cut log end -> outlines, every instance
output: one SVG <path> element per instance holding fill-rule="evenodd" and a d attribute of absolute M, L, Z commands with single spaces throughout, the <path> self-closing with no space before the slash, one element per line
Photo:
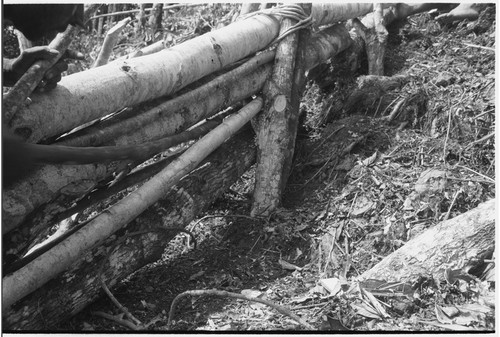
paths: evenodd
<path fill-rule="evenodd" d="M 273 103 L 274 110 L 278 112 L 282 112 L 286 109 L 287 105 L 287 100 L 285 95 L 278 95 L 274 100 L 274 105 Z"/>

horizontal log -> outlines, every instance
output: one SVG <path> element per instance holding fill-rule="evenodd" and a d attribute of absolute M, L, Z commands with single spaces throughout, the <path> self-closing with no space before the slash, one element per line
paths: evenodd
<path fill-rule="evenodd" d="M 203 162 L 199 168 L 185 178 L 159 201 L 127 226 L 127 232 L 147 230 L 159 226 L 163 228 L 176 227 L 183 227 L 196 218 L 197 214 L 206 209 L 240 177 L 255 161 L 256 152 L 253 134 L 248 131 L 237 135 L 223 145 Z M 3 330 L 51 330 L 60 322 L 69 318 L 80 311 L 90 303 L 98 298 L 102 293 L 98 277 L 98 267 L 103 261 L 106 249 L 113 246 L 123 233 L 118 236 L 108 240 L 105 245 L 94 249 L 85 254 L 81 260 L 73 265 L 72 269 L 52 280 L 39 289 L 12 306 L 10 311 L 3 311 Z M 103 277 L 107 285 L 112 287 L 132 273 L 147 264 L 159 260 L 169 240 L 174 236 L 175 232 L 169 233 L 153 231 L 150 234 L 130 237 L 125 245 L 120 245 L 105 263 Z"/>
<path fill-rule="evenodd" d="M 372 279 L 400 282 L 413 282 L 423 275 L 431 275 L 437 280 L 443 280 L 447 269 L 461 269 L 470 265 L 473 259 L 483 259 L 494 251 L 496 214 L 495 207 L 495 199 L 491 199 L 475 208 L 454 218 L 442 222 L 428 229 L 385 258 L 372 268 L 361 275 L 359 279 L 363 280 Z"/>
<path fill-rule="evenodd" d="M 197 165 L 253 118 L 262 109 L 262 98 L 258 97 L 234 114 L 225 119 L 221 124 L 204 136 L 197 142 L 160 172 L 124 198 L 91 220 L 84 228 L 80 229 L 65 241 L 37 258 L 12 274 L 5 276 L 2 280 L 3 295 L 2 300 L 2 309 L 7 309 L 12 304 L 41 286 L 61 272 L 70 267 L 82 254 L 88 248 L 100 245 L 105 239 L 113 234 L 154 204 L 184 176 L 194 169 Z"/>
<path fill-rule="evenodd" d="M 60 145 L 75 146 L 126 145 L 130 143 L 132 138 L 135 142 L 144 142 L 168 135 L 176 134 L 179 130 L 183 130 L 216 113 L 259 92 L 269 73 L 271 66 L 271 62 L 274 58 L 274 52 L 265 52 L 234 69 L 215 78 L 211 81 L 167 101 L 149 102 L 130 109 L 126 114 L 131 117 L 116 120 L 110 119 L 89 128 L 80 134 L 76 133 L 56 143 Z"/>
<path fill-rule="evenodd" d="M 77 73 L 64 77 L 55 89 L 47 93 L 31 95 L 31 103 L 22 107 L 11 120 L 9 126 L 31 143 L 47 137 L 61 134 L 92 120 L 105 116 L 118 110 L 173 93 L 193 82 L 264 48 L 277 36 L 279 29 L 279 22 L 271 16 L 257 15 L 203 35 L 157 53 L 128 60 L 121 64 L 111 64 Z"/>
<path fill-rule="evenodd" d="M 108 165 L 102 164 L 80 165 L 45 165 L 17 185 L 14 189 L 4 190 L 3 217 L 2 232 L 7 233 L 16 230 L 4 238 L 4 242 L 19 242 L 19 237 L 33 238 L 48 221 L 71 204 L 71 198 L 77 198 L 94 187 L 96 181 L 102 179 L 123 167 L 126 163 L 112 163 Z M 174 133 L 196 123 L 200 119 L 210 116 L 219 111 L 227 104 L 232 104 L 260 91 L 271 69 L 271 64 L 266 64 L 241 78 L 235 77 L 231 80 L 218 86 L 208 85 L 151 109 L 144 117 L 150 115 L 158 117 L 155 122 L 143 127 L 137 126 L 135 135 L 131 132 L 130 137 L 136 137 L 139 141 L 150 135 Z M 126 145 L 130 138 L 115 136 L 114 142 L 121 142 L 117 145 Z M 75 140 L 67 145 L 82 144 L 87 141 L 91 141 L 94 136 L 90 135 L 83 140 Z M 116 128 L 128 129 L 126 121 L 121 124 L 111 126 L 111 133 Z M 178 108 L 179 110 L 169 110 L 169 106 Z M 29 214 L 36 209 L 37 214 Z M 68 192 L 67 187 L 72 187 Z"/>
<path fill-rule="evenodd" d="M 70 165 L 46 165 L 11 190 L 4 190 L 2 207 L 3 213 L 3 229 L 4 233 L 14 230 L 24 222 L 24 225 L 13 237 L 35 233 L 37 225 L 47 223 L 38 221 L 32 212 L 37 209 L 40 214 L 50 212 L 51 216 L 57 215 L 57 209 L 71 202 L 71 198 L 77 198 L 93 186 L 94 182 L 104 178 L 120 168 L 122 164 L 114 163 L 108 166 L 99 164 L 74 166 Z M 152 108 L 147 121 L 142 121 L 140 126 L 136 125 L 132 129 L 137 130 L 133 137 L 138 137 L 135 142 L 145 140 L 146 136 L 154 137 L 158 135 L 166 136 L 177 132 L 195 123 L 200 119 L 208 117 L 226 106 L 248 97 L 260 91 L 271 70 L 270 66 L 264 65 L 249 71 L 243 75 L 232 75 L 216 85 L 207 84 L 186 94 Z M 308 70 L 349 47 L 351 43 L 349 33 L 343 25 L 336 25 L 315 34 L 308 43 L 306 50 L 306 63 Z M 89 135 L 86 140 L 64 143 L 60 145 L 88 146 L 99 136 Z M 123 145 L 130 144 L 126 136 L 120 137 L 111 132 L 113 141 Z M 109 127 L 113 129 L 129 130 L 129 126 L 123 125 Z M 61 201 L 61 206 L 55 206 L 50 204 L 51 199 Z M 106 139 L 106 130 L 100 130 L 95 133 Z M 37 221 L 31 222 L 25 222 L 29 218 Z"/>
<path fill-rule="evenodd" d="M 311 13 L 311 15 L 314 20 L 315 25 L 319 26 L 333 24 L 337 23 L 365 15 L 373 11 L 374 3 L 350 3 L 332 2 L 330 3 L 313 3 Z"/>

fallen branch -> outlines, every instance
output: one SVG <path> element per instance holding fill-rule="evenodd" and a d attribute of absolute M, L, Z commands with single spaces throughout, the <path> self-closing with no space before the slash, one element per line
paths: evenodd
<path fill-rule="evenodd" d="M 128 111 L 124 112 L 127 122 L 123 121 L 114 126 L 105 121 L 98 123 L 106 127 L 90 126 L 93 131 L 79 136 L 71 135 L 64 141 L 56 144 L 71 146 L 95 146 L 104 144 L 121 145 L 144 142 L 154 138 L 176 133 L 232 104 L 259 92 L 271 70 L 271 64 L 262 64 L 264 55 L 271 56 L 271 61 L 275 54 L 266 52 L 241 67 L 239 71 L 232 71 L 209 83 L 167 102 L 158 103 L 148 110 L 143 107 L 136 109 L 129 116 Z M 53 210 L 64 209 L 76 199 L 89 191 L 85 190 L 80 194 L 60 196 L 66 187 L 82 181 L 100 181 L 116 171 L 121 171 L 124 167 L 98 165 L 58 166 L 47 165 L 37 171 L 13 190 L 5 190 L 3 196 L 5 200 L 2 219 L 4 226 L 8 224 L 9 228 L 15 228 L 28 219 L 35 218 L 32 212 L 36 210 L 44 212 L 43 208 L 48 207 Z M 336 25 L 323 30 L 312 36 L 306 48 L 306 68 L 309 69 L 347 48 L 352 42 L 344 25 Z M 136 120 L 131 115 L 148 115 L 147 120 Z M 62 205 L 56 207 L 53 203 L 55 199 Z M 27 230 L 36 224 L 26 224 Z M 252 63 L 256 63 L 257 68 L 253 67 Z M 74 200 L 67 200 L 70 196 Z"/>
<path fill-rule="evenodd" d="M 274 51 L 267 51 L 257 55 L 238 67 L 217 77 L 209 82 L 166 102 L 151 103 L 147 104 L 147 110 L 140 106 L 131 109 L 128 113 L 129 118 L 123 118 L 115 123 L 111 120 L 89 128 L 81 136 L 76 133 L 57 143 L 72 146 L 86 146 L 96 138 L 95 134 L 99 133 L 99 141 L 105 143 L 112 140 L 114 144 L 121 144 L 126 143 L 127 138 L 131 137 L 139 141 L 145 141 L 150 137 L 154 138 L 162 134 L 171 134 L 178 130 L 189 126 L 245 98 L 256 93 L 260 90 L 269 71 L 269 66 L 264 66 L 274 59 Z"/>
<path fill-rule="evenodd" d="M 469 144 L 466 148 L 467 149 L 471 148 L 472 147 L 477 144 L 484 142 L 494 137 L 495 136 L 495 132 L 493 132 L 489 134 Z"/>
<path fill-rule="evenodd" d="M 112 52 L 114 47 L 118 41 L 121 32 L 126 25 L 131 21 L 130 16 L 120 21 L 107 32 L 106 36 L 98 56 L 93 66 L 95 68 L 107 64 Z"/>
<path fill-rule="evenodd" d="M 92 311 L 91 314 L 97 316 L 105 318 L 125 327 L 135 331 L 135 330 L 139 330 L 139 327 L 138 327 L 133 323 L 129 321 L 120 318 L 114 315 L 112 315 L 99 311 Z"/>
<path fill-rule="evenodd" d="M 442 280 L 447 269 L 461 269 L 470 267 L 475 259 L 481 261 L 491 255 L 494 249 L 495 235 L 495 199 L 491 199 L 472 210 L 440 223 L 428 229 L 420 235 L 409 241 L 403 246 L 385 258 L 372 268 L 362 274 L 359 278 L 363 280 L 372 279 L 384 280 L 388 282 L 392 281 L 405 282 L 414 280 L 423 275 L 431 275 L 438 280 Z"/>
<path fill-rule="evenodd" d="M 170 231 L 183 232 L 188 234 L 192 239 L 194 243 L 194 249 L 196 249 L 197 244 L 196 239 L 192 232 L 188 231 L 183 228 L 156 228 L 158 229 L 140 231 L 129 233 L 125 235 L 118 240 L 113 248 L 109 250 L 105 259 L 103 259 L 99 270 L 98 276 L 101 283 L 101 286 L 107 295 L 117 308 L 123 312 L 125 316 L 126 316 L 138 325 L 142 325 L 141 321 L 131 314 L 116 298 L 111 292 L 107 286 L 103 277 L 103 269 L 111 254 L 119 245 L 123 244 L 126 239 L 133 236 L 137 235 L 141 235 L 149 233 L 153 231 Z"/>
<path fill-rule="evenodd" d="M 133 52 L 118 58 L 110 63 L 116 63 L 125 61 L 125 60 L 141 56 L 148 55 L 158 52 L 164 49 L 165 49 L 165 42 L 162 40 L 160 40 L 139 50 L 137 50 Z"/>
<path fill-rule="evenodd" d="M 107 295 L 119 310 L 121 310 L 124 314 L 126 316 L 133 321 L 138 325 L 142 325 L 142 322 L 139 320 L 128 311 L 128 309 L 123 306 L 114 296 L 106 285 L 104 279 L 103 279 L 101 274 L 100 273 L 99 277 L 101 284 L 102 289 L 104 290 Z"/>
<path fill-rule="evenodd" d="M 52 60 L 40 60 L 35 62 L 22 76 L 4 97 L 2 105 L 3 110 L 2 115 L 3 116 L 2 121 L 3 125 L 8 125 L 14 115 L 18 113 L 20 107 L 26 105 L 26 100 L 33 92 L 43 78 L 47 70 L 51 68 L 62 56 L 71 43 L 73 37 L 79 29 L 69 24 L 65 32 L 57 34 L 56 38 L 47 46 L 58 51 L 59 55 Z"/>
<path fill-rule="evenodd" d="M 57 214 L 55 204 L 53 204 L 45 209 L 40 209 L 36 216 L 32 218 L 30 222 L 23 223 L 19 230 L 9 233 L 12 229 L 9 222 L 4 222 L 2 229 L 4 236 L 4 248 L 7 247 L 11 253 L 20 256 L 24 255 L 29 245 L 38 237 L 45 237 L 44 233 L 50 230 L 50 224 L 54 219 Z M 176 135 L 145 144 L 127 147 L 129 149 L 134 151 L 138 157 L 140 162 L 168 148 L 200 137 L 208 132 L 218 125 L 224 115 L 221 115 L 214 118 L 189 130 Z M 129 179 L 124 183 L 117 186 L 111 187 L 109 191 L 100 194 L 100 198 L 109 196 L 112 191 L 119 192 L 118 188 L 122 188 L 127 187 L 126 183 L 138 183 L 139 178 L 146 179 L 152 175 L 145 176 L 145 173 L 158 173 L 161 169 L 165 167 L 165 161 L 161 164 L 154 164 L 151 169 L 145 169 L 140 173 Z M 85 198 L 79 203 L 85 205 L 96 201 L 95 199 Z M 118 152 L 118 149 L 114 149 L 110 146 L 109 151 L 113 151 Z M 98 152 L 100 148 L 89 148 Z M 132 152 L 123 151 L 129 156 Z M 61 209 L 67 204 L 62 202 Z M 73 215 L 69 213 L 67 216 Z"/>
<path fill-rule="evenodd" d="M 190 290 L 192 291 L 187 291 L 180 294 L 175 297 L 171 304 L 167 326 L 167 330 L 171 330 L 172 321 L 175 311 L 177 304 L 182 298 L 189 296 L 211 296 L 226 297 L 240 299 L 264 304 L 273 308 L 282 314 L 291 318 L 305 328 L 309 330 L 315 329 L 309 324 L 301 318 L 293 313 L 288 309 L 282 306 L 276 304 L 270 301 L 263 299 L 254 297 L 250 297 L 245 295 L 226 291 L 216 290 Z"/>
<path fill-rule="evenodd" d="M 467 170 L 473 173 L 482 177 L 487 180 L 487 181 L 491 183 L 495 183 L 495 179 L 492 178 L 474 170 L 462 165 L 457 165 L 457 166 Z"/>
<path fill-rule="evenodd" d="M 494 48 L 488 47 L 472 44 L 466 43 L 464 42 L 463 44 L 469 47 L 482 49 L 490 51 L 495 52 L 495 49 Z"/>
<path fill-rule="evenodd" d="M 3 311 L 2 329 L 7 330 L 32 330 L 51 329 L 60 322 L 79 312 L 89 304 L 103 295 L 96 268 L 106 256 L 102 253 L 115 245 L 116 240 L 127 231 L 132 232 L 151 229 L 160 225 L 164 228 L 175 227 L 184 227 L 196 219 L 197 214 L 204 211 L 246 171 L 254 164 L 256 152 L 253 133 L 248 129 L 226 142 L 203 162 L 195 171 L 185 177 L 159 201 L 135 219 L 114 237 L 108 239 L 104 245 L 91 249 L 66 271 L 11 307 L 10 311 Z M 173 235 L 167 231 L 155 231 L 148 235 L 130 237 L 126 245 L 119 245 L 108 260 L 103 276 L 107 284 L 115 286 L 131 274 L 146 265 L 161 259 L 166 246 Z"/>
<path fill-rule="evenodd" d="M 204 77 L 255 53 L 267 47 L 272 40 L 277 36 L 279 25 L 274 17 L 259 15 L 197 37 L 162 52 L 128 60 L 122 64 L 111 64 L 72 74 L 61 79 L 56 88 L 42 95 L 34 94 L 31 98 L 34 103 L 17 112 L 8 125 L 15 132 L 18 128 L 29 134 L 28 141 L 33 142 L 65 133 L 83 124 L 115 112 L 121 109 L 172 94 Z M 251 40 L 247 39 L 244 43 L 240 43 L 241 36 L 252 36 Z"/>
<path fill-rule="evenodd" d="M 204 137 L 166 168 L 127 197 L 108 209 L 60 245 L 59 249 L 54 249 L 39 257 L 23 268 L 3 278 L 2 286 L 4 293 L 2 308 L 5 310 L 18 300 L 37 289 L 58 274 L 66 269 L 80 257 L 86 249 L 100 244 L 108 237 L 132 220 L 160 199 L 162 195 L 174 185 L 185 175 L 193 169 L 205 158 L 260 111 L 262 104 L 262 99 L 258 98 L 246 106 L 237 114 L 231 116 L 219 126 Z"/>
<path fill-rule="evenodd" d="M 93 191 L 83 199 L 76 202 L 75 205 L 55 216 L 54 221 L 57 222 L 61 221 L 72 215 L 83 211 L 92 205 L 103 201 L 112 196 L 124 190 L 140 183 L 153 176 L 159 172 L 186 150 L 192 144 L 188 143 L 180 149 L 171 153 L 169 153 L 167 157 L 130 173 L 121 179 L 114 181 Z"/>

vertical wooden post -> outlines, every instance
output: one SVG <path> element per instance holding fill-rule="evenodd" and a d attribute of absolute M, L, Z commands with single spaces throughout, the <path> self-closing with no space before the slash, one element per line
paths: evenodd
<path fill-rule="evenodd" d="M 253 205 L 252 204 L 251 216 L 267 215 L 274 211 L 279 205 L 290 171 L 293 156 L 298 123 L 299 107 L 302 85 L 294 82 L 300 79 L 303 83 L 304 71 L 302 50 L 299 54 L 301 68 L 297 67 L 297 50 L 303 42 L 299 44 L 299 33 L 294 33 L 284 38 L 279 44 L 276 52 L 275 63 L 272 76 L 268 81 L 264 89 L 265 104 L 264 113 L 255 124 L 257 131 L 257 142 L 258 146 L 256 176 Z M 289 19 L 284 19 L 281 28 L 281 33 L 296 23 Z"/>

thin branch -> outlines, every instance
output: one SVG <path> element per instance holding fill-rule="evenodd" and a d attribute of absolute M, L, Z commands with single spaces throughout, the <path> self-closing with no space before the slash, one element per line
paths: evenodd
<path fill-rule="evenodd" d="M 270 301 L 258 298 L 252 298 L 245 295 L 231 292 L 212 289 L 213 290 L 193 290 L 184 292 L 176 296 L 171 305 L 167 326 L 167 329 L 170 330 L 177 303 L 184 297 L 191 296 L 212 296 L 227 297 L 245 300 L 255 302 L 261 303 L 269 306 L 273 308 L 282 314 L 291 318 L 307 329 L 309 330 L 313 330 L 313 327 L 297 315 L 293 314 L 290 310 L 286 308 L 276 304 Z"/>
<path fill-rule="evenodd" d="M 466 43 L 462 43 L 465 45 L 469 47 L 482 49 L 495 52 L 495 49 L 490 47 L 488 47 L 472 44 Z"/>
<path fill-rule="evenodd" d="M 195 249 L 197 245 L 196 239 L 192 232 L 188 231 L 183 228 L 155 228 L 150 230 L 146 230 L 129 233 L 121 237 L 113 246 L 109 251 L 105 259 L 103 259 L 99 269 L 98 276 L 101 286 L 110 299 L 115 305 L 119 309 L 130 319 L 138 325 L 142 325 L 142 322 L 130 313 L 127 308 L 122 305 L 111 292 L 105 283 L 103 276 L 103 271 L 105 262 L 109 261 L 109 258 L 116 248 L 121 244 L 128 238 L 133 236 L 140 235 L 156 231 L 172 231 L 183 232 L 189 234 L 193 240 Z"/>
<path fill-rule="evenodd" d="M 449 137 L 451 127 L 452 109 L 449 109 L 448 116 L 447 132 L 446 135 L 443 148 L 443 159 L 442 157 L 443 162 L 446 162 L 446 153 L 447 145 Z"/>
<path fill-rule="evenodd" d="M 495 183 L 495 181 L 494 179 L 487 176 L 476 171 L 469 168 L 465 166 L 459 165 L 457 165 L 457 166 L 470 171 L 484 178 L 493 183 Z"/>
<path fill-rule="evenodd" d="M 113 321 L 118 324 L 128 328 L 132 330 L 139 330 L 139 327 L 138 327 L 130 321 L 124 320 L 113 315 L 108 314 L 100 311 L 92 311 L 91 314 L 93 315 L 102 317 L 107 319 Z"/>
<path fill-rule="evenodd" d="M 248 215 L 229 214 L 227 215 L 207 215 L 201 218 L 194 224 L 192 228 L 194 228 L 200 223 L 204 220 L 211 218 L 220 218 L 218 217 L 225 218 L 232 218 L 230 217 L 237 218 L 241 218 L 250 220 L 254 221 L 258 221 L 263 219 L 263 218 L 247 216 Z"/>
<path fill-rule="evenodd" d="M 122 311 L 125 315 L 139 325 L 141 325 L 142 324 L 140 320 L 139 320 L 129 312 L 127 308 L 122 305 L 111 292 L 105 283 L 104 279 L 103 278 L 101 273 L 99 276 L 99 281 L 100 279 L 101 286 L 105 292 L 118 309 Z"/>
<path fill-rule="evenodd" d="M 453 198 L 452 203 L 451 203 L 447 212 L 443 220 L 444 221 L 448 220 L 449 216 L 454 205 L 459 194 L 463 192 L 462 191 L 461 189 L 457 191 L 456 191 Z"/>
<path fill-rule="evenodd" d="M 483 142 L 492 138 L 495 136 L 495 132 L 493 132 L 485 136 L 480 139 L 473 142 L 469 144 L 466 148 L 467 149 L 479 143 Z"/>

